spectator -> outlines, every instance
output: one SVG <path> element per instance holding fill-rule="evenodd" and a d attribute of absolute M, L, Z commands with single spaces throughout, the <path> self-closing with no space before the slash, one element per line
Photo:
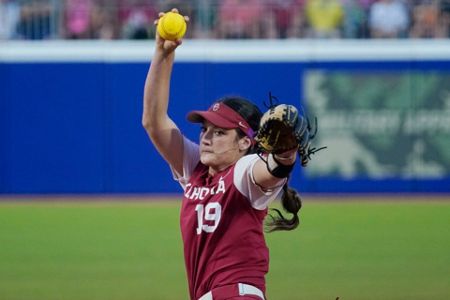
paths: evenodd
<path fill-rule="evenodd" d="M 365 38 L 370 38 L 370 32 L 369 27 L 368 20 L 370 13 L 370 9 L 373 3 L 377 1 L 378 0 L 358 0 L 359 6 L 361 6 L 364 12 L 364 20 L 362 26 L 362 37 Z"/>
<path fill-rule="evenodd" d="M 16 37 L 16 29 L 20 14 L 20 8 L 17 1 L 9 0 L 0 0 L 0 40 L 5 39 L 12 39 Z"/>
<path fill-rule="evenodd" d="M 440 9 L 441 13 L 440 18 L 440 22 L 442 25 L 445 33 L 445 37 L 447 37 L 448 39 L 450 32 L 450 0 L 441 0 L 440 3 Z"/>
<path fill-rule="evenodd" d="M 235 39 L 244 38 L 248 39 L 253 38 L 261 38 L 262 34 L 261 30 L 262 26 L 262 20 L 261 16 L 264 11 L 264 4 L 259 0 L 223 0 L 219 6 L 218 23 L 218 37 L 226 39 Z"/>
<path fill-rule="evenodd" d="M 119 35 L 118 32 L 119 31 L 117 21 L 118 20 L 116 12 L 117 12 L 117 5 L 111 5 L 111 0 L 106 0 L 104 2 L 99 1 L 93 4 L 95 5 L 92 7 L 91 18 L 92 36 L 96 39 L 102 39 L 106 40 L 117 39 Z"/>
<path fill-rule="evenodd" d="M 123 24 L 122 31 L 122 37 L 129 39 L 146 39 L 150 38 L 148 27 L 149 27 L 149 19 L 144 12 L 138 9 L 134 9 L 130 12 L 128 17 Z"/>
<path fill-rule="evenodd" d="M 370 9 L 370 8 L 374 2 L 378 1 L 376 0 L 357 0 L 357 1 L 359 5 L 360 6 L 368 13 Z"/>
<path fill-rule="evenodd" d="M 184 15 L 186 15 L 192 12 L 193 8 L 193 1 L 195 0 L 159 0 L 159 12 L 165 12 L 169 11 L 174 8 L 178 8 L 180 13 Z M 208 5 L 213 5 L 209 2 L 215 2 L 213 1 L 208 1 Z"/>
<path fill-rule="evenodd" d="M 343 34 L 343 38 L 360 38 L 367 37 L 366 30 L 366 20 L 367 16 L 363 5 L 357 0 L 342 0 L 343 5 L 344 9 Z"/>
<path fill-rule="evenodd" d="M 373 4 L 370 9 L 369 22 L 370 33 L 372 38 L 395 38 L 406 37 L 409 24 L 409 14 L 404 4 L 399 0 L 379 0 Z"/>
<path fill-rule="evenodd" d="M 33 40 L 38 40 L 50 38 L 52 34 L 52 26 L 51 22 L 52 18 L 52 9 L 50 4 L 46 1 L 34 1 L 23 3 L 20 12 L 20 17 L 17 26 L 17 33 L 18 37 L 22 39 Z"/>
<path fill-rule="evenodd" d="M 66 37 L 70 39 L 84 39 L 91 38 L 91 12 L 93 8 L 93 4 L 92 0 L 65 0 L 65 19 L 64 26 L 66 33 Z"/>
<path fill-rule="evenodd" d="M 304 36 L 305 27 L 306 27 L 304 15 L 304 8 L 305 0 L 268 0 L 266 14 L 268 22 L 267 22 L 270 28 L 267 29 L 268 32 L 267 37 L 274 38 L 288 38 Z"/>
<path fill-rule="evenodd" d="M 440 16 L 439 5 L 436 1 L 430 0 L 421 0 L 416 3 L 412 10 L 412 22 L 413 24 L 410 31 L 410 36 L 414 38 L 443 38 L 445 35 L 445 29 L 443 25 L 440 21 Z"/>
<path fill-rule="evenodd" d="M 227 39 L 232 38 L 269 38 L 276 39 L 309 37 L 314 38 L 400 38 L 404 37 L 419 38 L 448 38 L 450 33 L 450 0 L 222 0 L 32 0 L 0 0 L 0 39 L 37 39 L 58 38 L 81 39 L 141 39 L 154 38 L 155 28 L 152 23 L 158 16 L 158 12 L 167 11 L 174 7 L 179 7 L 182 13 L 192 16 L 186 37 Z M 51 7 L 50 3 L 57 4 Z"/>
<path fill-rule="evenodd" d="M 344 12 L 342 4 L 337 0 L 307 0 L 306 7 L 306 17 L 310 27 L 309 37 L 318 38 L 337 38 L 341 36 L 340 31 L 342 25 Z"/>
<path fill-rule="evenodd" d="M 194 38 L 211 38 L 215 37 L 215 33 L 214 28 L 216 27 L 217 19 L 217 14 L 218 0 L 194 0 L 194 4 L 192 14 L 191 23 L 193 27 L 194 33 Z"/>
<path fill-rule="evenodd" d="M 157 18 L 158 14 L 155 1 L 154 2 L 146 0 L 123 0 L 119 2 L 119 10 L 118 14 L 119 20 L 119 24 L 121 24 L 121 37 L 127 39 L 146 39 L 154 37 L 153 21 Z"/>

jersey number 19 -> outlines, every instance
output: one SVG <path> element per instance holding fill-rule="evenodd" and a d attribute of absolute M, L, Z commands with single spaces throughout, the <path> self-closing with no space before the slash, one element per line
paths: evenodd
<path fill-rule="evenodd" d="M 206 204 L 206 206 L 202 204 L 198 204 L 195 209 L 197 214 L 198 225 L 196 231 L 198 235 L 203 231 L 209 233 L 214 232 L 218 225 L 221 217 L 221 207 L 220 203 L 214 202 Z M 204 221 L 211 221 L 212 225 L 206 225 Z"/>

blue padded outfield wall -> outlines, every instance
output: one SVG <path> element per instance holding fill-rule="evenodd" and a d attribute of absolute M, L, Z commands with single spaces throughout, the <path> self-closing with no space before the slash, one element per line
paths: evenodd
<path fill-rule="evenodd" d="M 269 91 L 282 102 L 304 107 L 311 119 L 318 116 L 319 130 L 314 146 L 329 146 L 326 150 L 317 153 L 307 168 L 296 167 L 291 180 L 292 185 L 301 191 L 323 193 L 388 192 L 450 193 L 450 44 L 446 42 L 328 42 L 324 41 L 282 42 L 187 42 L 179 49 L 173 72 L 170 100 L 170 115 L 189 138 L 197 140 L 199 127 L 184 120 L 190 109 L 206 109 L 213 100 L 225 95 L 236 94 L 253 99 L 263 110 Z M 141 125 L 143 87 L 154 43 L 8 43 L 0 44 L 0 194 L 85 193 L 178 193 L 182 190 L 172 178 L 168 167 L 154 149 Z"/>

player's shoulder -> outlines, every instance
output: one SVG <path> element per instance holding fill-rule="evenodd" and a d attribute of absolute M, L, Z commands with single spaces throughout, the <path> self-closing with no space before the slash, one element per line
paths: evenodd
<path fill-rule="evenodd" d="M 236 162 L 235 167 L 235 173 L 238 172 L 243 171 L 241 170 L 247 169 L 253 165 L 259 158 L 260 157 L 256 154 L 250 154 L 242 157 Z"/>
<path fill-rule="evenodd" d="M 256 162 L 259 158 L 260 157 L 256 154 L 250 154 L 242 157 L 236 162 L 234 170 L 234 183 L 239 182 L 244 179 L 246 178 L 250 178 L 253 167 Z"/>

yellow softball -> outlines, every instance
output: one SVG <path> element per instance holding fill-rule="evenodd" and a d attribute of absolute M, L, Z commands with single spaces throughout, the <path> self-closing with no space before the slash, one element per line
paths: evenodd
<path fill-rule="evenodd" d="M 166 40 L 170 40 L 174 41 L 182 38 L 186 32 L 187 26 L 186 22 L 183 16 L 177 13 L 173 12 L 167 12 L 158 20 L 157 30 L 159 34 L 162 38 Z"/>

